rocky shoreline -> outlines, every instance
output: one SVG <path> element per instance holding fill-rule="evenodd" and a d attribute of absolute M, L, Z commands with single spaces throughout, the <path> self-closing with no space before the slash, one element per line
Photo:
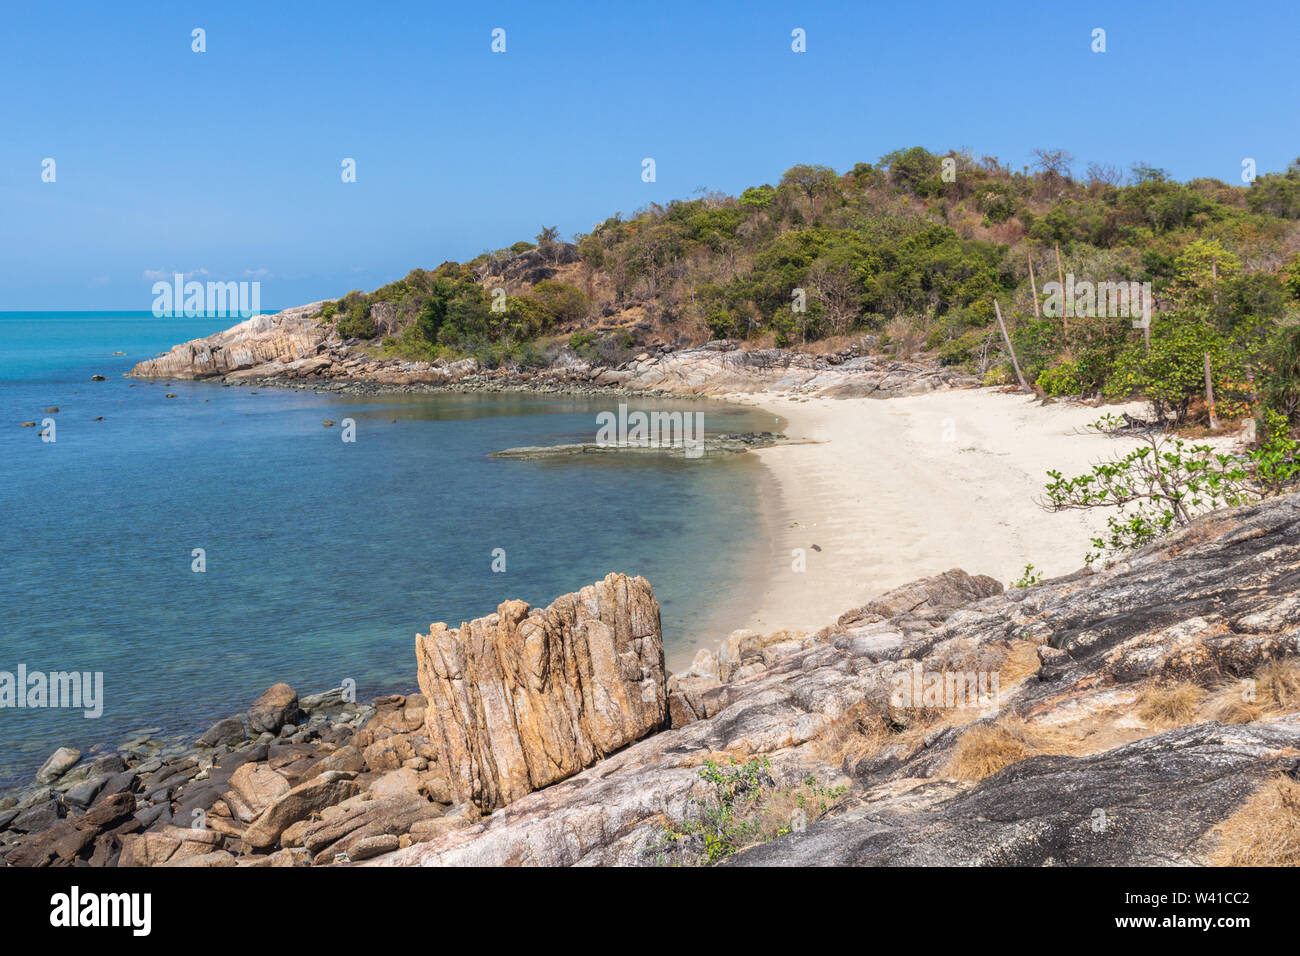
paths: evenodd
<path fill-rule="evenodd" d="M 665 670 L 657 604 L 647 581 L 615 574 L 538 610 L 516 600 L 456 629 L 438 623 L 415 640 L 419 694 L 393 695 L 359 706 L 338 690 L 300 699 L 287 684 L 274 685 L 246 713 L 218 722 L 185 752 L 152 754 L 147 743 L 88 761 L 62 749 L 43 767 L 36 788 L 0 804 L 0 856 L 6 865 L 174 866 L 694 864 L 1190 864 L 1274 861 L 1299 822 L 1278 810 L 1275 792 L 1300 774 L 1300 600 L 1300 495 L 1209 515 L 1181 533 L 1107 568 L 1008 591 L 992 578 L 954 570 L 889 591 L 813 634 L 736 632 L 677 676 Z M 952 676 L 981 676 L 981 695 L 953 698 Z"/>
<path fill-rule="evenodd" d="M 257 316 L 213 336 L 179 344 L 166 353 L 136 365 L 127 375 L 141 379 L 218 381 L 228 385 L 301 388 L 341 394 L 522 391 L 550 394 L 640 396 L 701 396 L 778 391 L 837 398 L 866 397 L 883 398 L 979 384 L 972 375 L 924 361 L 910 362 L 852 349 L 819 356 L 783 349 L 747 350 L 725 339 L 679 350 L 662 344 L 614 365 L 584 360 L 566 348 L 547 367 L 483 368 L 474 359 L 423 361 L 377 358 L 365 342 L 340 340 L 332 324 L 317 318 L 324 303 L 318 302 L 270 315 Z"/>
<path fill-rule="evenodd" d="M 889 590 L 817 630 L 736 633 L 675 675 L 665 667 L 658 605 L 649 582 L 616 573 L 538 609 L 516 600 L 459 627 L 436 624 L 415 639 L 417 692 L 357 704 L 340 688 L 301 699 L 288 684 L 273 685 L 246 712 L 221 720 L 191 744 L 139 739 L 92 757 L 60 747 L 26 789 L 0 797 L 0 859 L 5 866 L 652 865 L 1171 865 L 1294 863 L 1300 759 L 1300 494 L 1216 513 L 1110 566 L 1007 591 L 995 578 L 955 569 Z M 336 341 L 306 306 L 179 347 L 131 374 L 338 391 L 596 390 L 603 394 L 712 395 L 777 391 L 826 398 L 913 394 L 971 384 L 957 372 L 869 357 L 746 352 L 728 343 L 648 353 L 612 369 L 563 359 L 547 370 L 480 370 L 472 363 L 396 363 L 373 360 Z M 508 450 L 522 455 L 586 453 L 584 447 Z M 765 447 L 765 436 L 742 436 L 737 447 Z"/>

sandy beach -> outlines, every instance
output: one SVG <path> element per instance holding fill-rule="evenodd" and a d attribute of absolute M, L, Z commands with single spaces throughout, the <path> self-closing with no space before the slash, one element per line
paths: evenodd
<path fill-rule="evenodd" d="M 1043 406 L 1035 398 L 991 389 L 964 389 L 884 400 L 804 398 L 773 394 L 728 396 L 734 402 L 757 406 L 788 421 L 786 434 L 813 442 L 755 450 L 774 479 L 775 499 L 765 502 L 770 546 L 766 579 L 747 627 L 765 634 L 783 628 L 810 630 L 832 623 L 841 613 L 894 586 L 952 568 L 991 575 L 1006 584 L 1018 578 L 1030 562 L 1048 578 L 1080 569 L 1091 537 L 1104 529 L 1108 511 L 1047 513 L 1038 504 L 1050 468 L 1071 476 L 1136 444 L 1132 439 L 1112 439 L 1084 428 L 1107 412 L 1145 412 L 1143 404 L 1097 408 L 1061 402 Z M 793 571 L 794 549 L 803 549 L 806 571 Z"/>

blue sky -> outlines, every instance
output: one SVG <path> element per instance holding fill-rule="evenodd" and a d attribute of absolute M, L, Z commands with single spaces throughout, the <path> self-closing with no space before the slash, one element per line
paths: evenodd
<path fill-rule="evenodd" d="M 566 237 L 606 217 L 708 188 L 731 192 L 776 179 L 795 162 L 823 163 L 842 170 L 900 147 L 965 148 L 1023 167 L 1036 147 L 1063 147 L 1085 163 L 1152 163 L 1182 178 L 1213 176 L 1237 183 L 1245 156 L 1269 172 L 1300 156 L 1300 72 L 1295 67 L 1300 5 L 1268 0 L 1241 7 L 1191 0 L 1181 2 L 819 3 L 343 3 L 308 3 L 70 3 L 10 4 L 0 40 L 0 309 L 150 309 L 152 274 L 206 270 L 208 279 L 260 279 L 264 308 L 335 296 L 535 235 L 542 224 L 557 225 Z M 491 53 L 491 30 L 506 29 L 506 53 Z M 791 52 L 791 30 L 806 30 L 807 53 Z M 191 30 L 205 29 L 207 53 L 191 52 Z M 657 182 L 641 181 L 642 158 L 656 159 Z M 356 159 L 357 182 L 341 182 L 342 159 Z M 45 157 L 56 160 L 56 182 L 40 181 Z M 1106 30 L 1106 53 L 1089 49 L 1097 26 Z"/>

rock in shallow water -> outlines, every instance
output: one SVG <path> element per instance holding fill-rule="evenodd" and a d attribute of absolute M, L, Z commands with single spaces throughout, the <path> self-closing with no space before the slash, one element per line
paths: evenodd
<path fill-rule="evenodd" d="M 226 718 L 216 723 L 198 739 L 197 746 L 207 748 L 216 747 L 222 745 L 235 746 L 243 742 L 247 735 L 243 722 L 236 718 Z"/>
<path fill-rule="evenodd" d="M 299 715 L 298 699 L 296 691 L 286 683 L 277 683 L 266 690 L 250 708 L 248 712 L 248 725 L 255 734 L 263 732 L 277 734 L 283 726 L 296 720 Z"/>
<path fill-rule="evenodd" d="M 81 751 L 74 748 L 65 746 L 57 749 L 47 760 L 38 771 L 35 778 L 37 783 L 43 785 L 53 783 L 69 771 L 82 757 Z"/>

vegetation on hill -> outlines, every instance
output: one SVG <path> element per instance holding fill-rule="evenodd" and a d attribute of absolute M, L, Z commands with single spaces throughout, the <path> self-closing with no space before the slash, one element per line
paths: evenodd
<path fill-rule="evenodd" d="M 776 183 L 750 187 L 736 197 L 712 193 L 612 216 L 568 245 L 549 227 L 535 239 L 429 271 L 420 269 L 369 294 L 352 292 L 325 310 L 344 336 L 376 340 L 387 353 L 421 358 L 471 354 L 489 363 L 543 364 L 566 346 L 588 357 L 616 361 L 647 344 L 689 345 L 724 336 L 758 346 L 831 348 L 865 335 L 876 349 L 907 358 L 922 350 L 998 382 L 1013 381 L 1011 360 L 997 328 L 993 301 L 999 301 L 1023 373 L 1045 394 L 1152 398 L 1161 417 L 1178 424 L 1208 416 L 1204 401 L 1207 355 L 1219 419 L 1233 419 L 1267 406 L 1296 422 L 1300 408 L 1300 163 L 1240 186 L 1205 177 L 1179 183 L 1155 167 L 1139 163 L 1128 174 L 1094 163 L 1076 177 L 1073 156 L 1039 149 L 1034 167 L 1013 172 L 993 158 L 912 147 L 839 173 L 825 166 L 795 165 Z M 1122 283 L 1121 296 L 1150 283 L 1152 320 L 1144 331 L 1133 308 L 1141 297 L 1117 300 L 1103 288 Z M 1046 284 L 1062 280 L 1079 290 L 1065 309 Z"/>

